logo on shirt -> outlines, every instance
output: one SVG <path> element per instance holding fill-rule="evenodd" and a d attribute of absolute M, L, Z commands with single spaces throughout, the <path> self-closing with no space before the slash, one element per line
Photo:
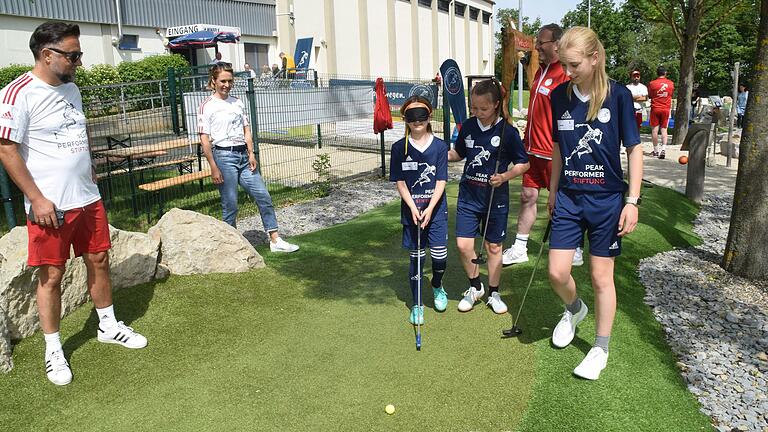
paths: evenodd
<path fill-rule="evenodd" d="M 8 120 L 13 120 L 13 117 L 11 112 L 10 110 L 6 112 L 0 117 L 0 118 Z"/>
<path fill-rule="evenodd" d="M 562 113 L 561 119 L 572 119 L 572 117 L 567 109 L 563 114 Z"/>
<path fill-rule="evenodd" d="M 490 158 L 490 151 L 483 149 L 475 156 L 470 164 L 470 167 L 474 168 L 475 167 L 483 166 L 483 161 L 488 161 Z"/>
<path fill-rule="evenodd" d="M 553 80 L 550 78 L 548 79 L 544 82 L 545 87 L 546 86 L 550 86 L 552 84 Z"/>
<path fill-rule="evenodd" d="M 408 157 L 407 155 L 406 161 L 412 161 L 412 159 L 410 155 Z"/>
<path fill-rule="evenodd" d="M 498 147 L 500 144 L 500 137 L 498 136 L 494 136 L 494 138 L 493 136 L 490 142 L 493 147 Z"/>
<path fill-rule="evenodd" d="M 611 114 L 609 109 L 605 108 L 601 108 L 598 113 L 598 117 L 597 115 L 598 120 L 602 123 L 607 123 L 609 122 L 611 118 Z"/>
<path fill-rule="evenodd" d="M 72 103 L 65 100 L 66 99 L 61 99 L 56 102 L 57 104 L 61 103 L 65 105 L 62 115 L 62 120 L 58 132 L 53 132 L 56 139 L 58 140 L 60 134 L 65 134 L 70 132 L 70 127 L 74 126 L 78 123 L 77 118 L 83 116 Z M 82 129 L 76 138 L 85 138 L 87 129 L 83 128 Z"/>
<path fill-rule="evenodd" d="M 668 87 L 668 85 L 667 83 L 663 83 L 657 92 L 657 96 L 660 97 L 667 97 L 668 95 L 667 91 Z"/>
<path fill-rule="evenodd" d="M 586 127 L 588 130 L 579 141 L 577 145 L 568 157 L 565 158 L 565 166 L 568 166 L 571 159 L 577 155 L 580 160 L 582 155 L 593 153 L 593 150 L 589 143 L 591 141 L 600 146 L 603 133 L 600 129 L 594 129 L 588 124 L 577 124 L 575 128 Z"/>
<path fill-rule="evenodd" d="M 436 172 L 436 166 L 425 163 L 419 163 L 418 166 L 425 166 L 421 173 L 419 177 L 412 187 L 420 186 L 424 184 L 430 183 L 431 181 L 430 175 L 434 177 Z"/>

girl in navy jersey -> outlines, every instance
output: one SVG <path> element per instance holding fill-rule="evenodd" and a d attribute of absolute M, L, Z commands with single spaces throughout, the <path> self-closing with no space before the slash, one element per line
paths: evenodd
<path fill-rule="evenodd" d="M 501 114 L 501 85 L 495 80 L 486 80 L 475 85 L 471 92 L 471 111 L 473 115 L 463 123 L 454 149 L 449 151 L 448 161 L 457 161 L 467 158 L 460 183 L 457 203 L 456 224 L 457 245 L 461 256 L 461 260 L 470 284 L 458 306 L 458 310 L 464 312 L 471 310 L 476 302 L 485 294 L 485 287 L 480 281 L 479 266 L 471 261 L 476 258 L 474 247 L 475 237 L 483 235 L 484 223 L 488 221 L 485 243 L 481 246 L 487 251 L 489 293 L 487 303 L 496 314 L 504 314 L 508 309 L 498 293 L 502 264 L 502 244 L 506 235 L 509 195 L 508 181 L 523 174 L 529 167 L 527 155 L 517 129 L 506 122 Z M 492 187 L 496 189 L 489 207 Z"/>
<path fill-rule="evenodd" d="M 391 150 L 390 173 L 390 181 L 396 182 L 397 189 L 401 197 L 401 222 L 403 226 L 402 247 L 409 250 L 410 260 L 409 274 L 410 284 L 414 301 L 409 318 L 412 324 L 423 324 L 424 305 L 417 303 L 417 289 L 426 254 L 425 248 L 429 247 L 432 260 L 432 284 L 435 310 L 443 312 L 446 308 L 448 301 L 447 295 L 442 285 L 442 279 L 445 271 L 447 258 L 447 207 L 445 195 L 445 187 L 447 179 L 447 144 L 433 135 L 430 123 L 432 108 L 427 100 L 419 96 L 412 96 L 401 106 L 401 112 L 406 123 L 406 137 L 394 143 Z M 418 249 L 418 225 L 421 225 L 421 250 Z M 419 260 L 422 268 L 418 268 Z"/>
<path fill-rule="evenodd" d="M 578 376 L 595 381 L 607 364 L 609 342 L 616 306 L 614 275 L 614 260 L 621 252 L 621 238 L 634 230 L 637 223 L 643 158 L 639 135 L 634 118 L 633 98 L 629 90 L 607 77 L 605 70 L 605 50 L 594 32 L 584 27 L 574 27 L 566 32 L 559 44 L 560 58 L 571 81 L 556 87 L 552 94 L 553 136 L 554 145 L 548 206 L 552 220 L 549 260 L 549 277 L 554 290 L 565 304 L 565 312 L 553 332 L 552 343 L 563 349 L 574 339 L 576 325 L 587 315 L 588 308 L 577 295 L 575 282 L 571 274 L 571 264 L 575 249 L 581 244 L 586 230 L 589 241 L 591 279 L 595 295 L 596 323 L 596 338 L 594 346 L 573 372 Z M 623 180 L 620 154 L 622 144 L 626 149 L 629 162 L 629 181 L 628 198 L 624 199 L 627 187 Z"/>

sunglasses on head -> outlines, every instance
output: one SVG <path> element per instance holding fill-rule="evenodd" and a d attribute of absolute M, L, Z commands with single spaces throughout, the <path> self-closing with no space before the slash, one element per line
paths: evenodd
<path fill-rule="evenodd" d="M 45 47 L 49 50 L 57 53 L 63 56 L 72 63 L 76 63 L 82 57 L 84 53 L 81 51 L 73 51 L 69 52 L 61 50 L 51 47 Z"/>

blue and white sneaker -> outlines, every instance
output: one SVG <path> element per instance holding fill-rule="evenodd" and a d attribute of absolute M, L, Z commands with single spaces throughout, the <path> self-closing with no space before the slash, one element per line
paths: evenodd
<path fill-rule="evenodd" d="M 418 306 L 414 305 L 411 309 L 409 320 L 412 325 L 424 325 L 424 306 Z"/>
<path fill-rule="evenodd" d="M 122 321 L 113 326 L 108 328 L 103 328 L 102 324 L 99 325 L 97 338 L 98 342 L 119 344 L 128 348 L 135 349 L 144 348 L 147 344 L 147 339 L 142 335 L 136 332 L 130 327 L 126 326 Z"/>
<path fill-rule="evenodd" d="M 438 288 L 433 287 L 434 301 L 435 311 L 442 312 L 446 310 L 448 302 L 447 294 L 442 286 Z"/>

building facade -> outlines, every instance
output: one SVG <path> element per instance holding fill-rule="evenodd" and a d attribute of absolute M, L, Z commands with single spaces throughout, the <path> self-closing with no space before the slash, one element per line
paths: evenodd
<path fill-rule="evenodd" d="M 84 65 L 117 64 L 171 51 L 184 55 L 193 64 L 209 64 L 217 51 L 222 52 L 222 60 L 231 63 L 239 71 L 247 61 L 255 69 L 281 62 L 277 54 L 284 52 L 293 56 L 297 39 L 313 37 L 310 68 L 326 74 L 357 76 L 376 76 L 425 79 L 434 77 L 443 60 L 454 57 L 464 74 L 493 74 L 494 43 L 493 0 L 264 0 L 34 0 L 3 0 L 0 4 L 0 48 L 4 54 L 0 66 L 34 63 L 27 43 L 34 28 L 46 20 L 76 21 L 80 26 Z M 218 29 L 238 28 L 242 39 L 236 44 L 219 43 L 214 47 L 198 49 L 168 49 L 168 40 L 198 29 Z"/>

